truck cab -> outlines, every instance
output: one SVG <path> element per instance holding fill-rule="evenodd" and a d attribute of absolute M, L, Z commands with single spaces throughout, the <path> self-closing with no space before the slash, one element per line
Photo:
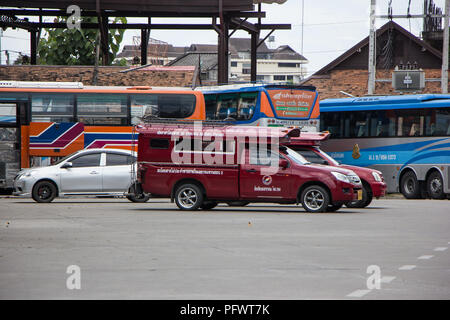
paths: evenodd
<path fill-rule="evenodd" d="M 336 211 L 343 205 L 362 197 L 362 187 L 359 177 L 352 171 L 347 169 L 314 164 L 283 144 L 301 134 L 299 129 L 246 127 L 242 126 L 207 126 L 150 124 L 137 127 L 139 132 L 138 149 L 138 181 L 143 191 L 157 197 L 170 197 L 181 210 L 211 209 L 221 202 L 226 203 L 240 201 L 249 203 L 254 202 L 265 202 L 285 204 L 301 204 L 306 211 L 313 212 Z"/>
<path fill-rule="evenodd" d="M 354 208 L 362 208 L 368 206 L 371 202 L 373 198 L 379 199 L 381 197 L 385 196 L 387 187 L 382 174 L 380 171 L 368 168 L 341 164 L 320 149 L 321 142 L 328 139 L 331 133 L 325 132 L 314 133 L 306 132 L 301 132 L 301 136 L 290 139 L 286 145 L 300 154 L 310 162 L 326 166 L 337 167 L 354 171 L 360 177 L 362 184 L 362 199 L 347 203 L 346 206 Z"/>

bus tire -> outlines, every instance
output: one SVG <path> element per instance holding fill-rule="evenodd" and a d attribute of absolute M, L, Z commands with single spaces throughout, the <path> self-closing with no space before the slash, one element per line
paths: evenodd
<path fill-rule="evenodd" d="M 38 181 L 34 186 L 32 190 L 32 199 L 39 203 L 49 203 L 54 200 L 57 194 L 57 189 L 54 183 L 53 183 L 49 181 Z"/>
<path fill-rule="evenodd" d="M 303 208 L 307 211 L 313 213 L 326 212 L 330 203 L 330 198 L 328 192 L 322 187 L 317 185 L 313 185 L 308 187 L 302 192 L 301 197 L 301 203 Z"/>
<path fill-rule="evenodd" d="M 446 196 L 444 192 L 443 191 L 443 181 L 442 177 L 440 173 L 436 171 L 433 171 L 429 176 L 427 180 L 427 190 L 432 199 L 444 199 Z"/>
<path fill-rule="evenodd" d="M 410 171 L 407 171 L 402 177 L 400 183 L 400 190 L 404 197 L 408 199 L 416 199 L 420 197 L 420 186 L 416 176 L 414 172 Z"/>
<path fill-rule="evenodd" d="M 370 186 L 365 183 L 363 183 L 362 190 L 362 199 L 360 200 L 356 200 L 348 203 L 345 205 L 349 208 L 364 208 L 366 207 L 372 202 L 373 198 L 373 194 Z"/>
<path fill-rule="evenodd" d="M 218 205 L 218 203 L 214 201 L 204 201 L 200 208 L 203 210 L 210 210 L 214 208 Z"/>
<path fill-rule="evenodd" d="M 199 209 L 203 204 L 204 200 L 204 196 L 202 190 L 198 185 L 190 183 L 186 183 L 178 187 L 175 193 L 175 202 L 180 210 L 189 210 L 191 211 Z"/>

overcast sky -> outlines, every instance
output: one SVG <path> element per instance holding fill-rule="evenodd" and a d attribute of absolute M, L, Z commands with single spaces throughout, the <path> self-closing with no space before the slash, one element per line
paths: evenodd
<path fill-rule="evenodd" d="M 309 73 L 313 73 L 333 60 L 368 35 L 369 31 L 369 10 L 370 0 L 304 0 L 304 29 L 303 54 L 309 61 L 307 68 Z M 302 0 L 288 0 L 283 4 L 263 4 L 263 10 L 268 14 L 263 23 L 292 23 L 292 30 L 281 30 L 274 33 L 276 46 L 283 45 L 289 45 L 301 53 L 302 33 Z M 187 46 L 193 43 L 202 43 L 213 44 L 217 43 L 217 34 L 213 31 L 175 31 L 155 30 L 151 32 L 151 37 L 179 46 Z M 1 50 L 12 50 L 29 54 L 29 36 L 27 31 L 7 29 L 3 34 L 1 45 Z M 400 19 L 395 21 L 419 37 L 422 29 L 422 19 Z M 154 18 L 152 23 L 210 23 L 210 19 L 158 19 Z M 406 14 L 409 0 L 392 0 L 393 14 Z M 411 0 L 411 14 L 421 14 L 423 10 L 423 0 Z M 140 30 L 131 30 L 126 32 L 122 45 L 133 43 L 133 36 L 140 36 Z M 377 14 L 387 14 L 388 0 L 377 0 Z M 241 31 L 235 33 L 232 37 L 249 37 L 248 33 Z M 437 5 L 444 9 L 445 0 L 434 0 Z M 377 19 L 377 27 L 382 26 L 388 20 Z M 128 19 L 129 22 L 147 22 L 143 19 Z M 11 53 L 11 61 L 17 57 L 17 53 Z M 5 63 L 4 51 L 2 51 L 2 63 Z M 263 36 L 268 32 L 264 31 Z M 51 21 L 51 17 L 46 20 Z"/>

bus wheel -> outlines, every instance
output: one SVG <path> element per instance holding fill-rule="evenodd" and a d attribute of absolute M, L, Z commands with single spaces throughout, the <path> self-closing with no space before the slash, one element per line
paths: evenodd
<path fill-rule="evenodd" d="M 335 212 L 340 209 L 343 205 L 341 204 L 337 204 L 339 205 L 329 205 L 326 211 L 329 212 Z"/>
<path fill-rule="evenodd" d="M 48 203 L 52 201 L 56 197 L 57 191 L 56 187 L 52 182 L 46 181 L 40 181 L 34 185 L 32 192 L 32 197 L 36 202 L 41 203 Z"/>
<path fill-rule="evenodd" d="M 245 206 L 249 204 L 251 202 L 245 201 L 229 201 L 231 202 L 227 202 L 227 205 L 232 207 Z"/>
<path fill-rule="evenodd" d="M 301 197 L 301 202 L 304 209 L 309 212 L 315 213 L 322 212 L 326 212 L 328 208 L 330 201 L 328 193 L 323 187 L 319 186 L 310 186 L 303 191 Z"/>
<path fill-rule="evenodd" d="M 176 190 L 175 195 L 175 201 L 178 207 L 182 210 L 196 210 L 202 206 L 203 202 L 203 193 L 201 189 L 197 185 L 193 184 L 183 184 Z"/>
<path fill-rule="evenodd" d="M 435 171 L 436 172 L 431 173 L 427 180 L 427 186 L 428 194 L 434 199 L 444 199 L 446 195 L 443 191 L 443 182 L 441 174 L 439 172 Z"/>
<path fill-rule="evenodd" d="M 353 201 L 345 205 L 349 208 L 364 208 L 368 206 L 372 201 L 373 197 L 373 194 L 371 189 L 370 186 L 363 183 L 362 190 L 362 199 L 360 200 Z"/>
<path fill-rule="evenodd" d="M 218 205 L 218 203 L 213 201 L 205 201 L 201 206 L 200 208 L 203 210 L 210 210 L 212 209 Z"/>
<path fill-rule="evenodd" d="M 400 183 L 400 190 L 404 197 L 408 199 L 415 199 L 419 198 L 420 194 L 420 187 L 416 176 L 414 172 L 410 171 L 407 171 L 402 177 Z"/>

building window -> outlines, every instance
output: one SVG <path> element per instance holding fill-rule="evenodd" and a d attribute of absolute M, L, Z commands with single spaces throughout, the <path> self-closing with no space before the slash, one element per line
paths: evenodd
<path fill-rule="evenodd" d="M 300 64 L 298 63 L 278 63 L 278 67 L 285 68 L 299 68 L 300 66 Z"/>
<path fill-rule="evenodd" d="M 284 81 L 286 80 L 286 76 L 284 75 L 274 75 L 274 80 L 277 81 Z"/>
<path fill-rule="evenodd" d="M 231 67 L 237 67 L 238 65 L 239 64 L 235 61 L 232 61 L 231 63 Z"/>

